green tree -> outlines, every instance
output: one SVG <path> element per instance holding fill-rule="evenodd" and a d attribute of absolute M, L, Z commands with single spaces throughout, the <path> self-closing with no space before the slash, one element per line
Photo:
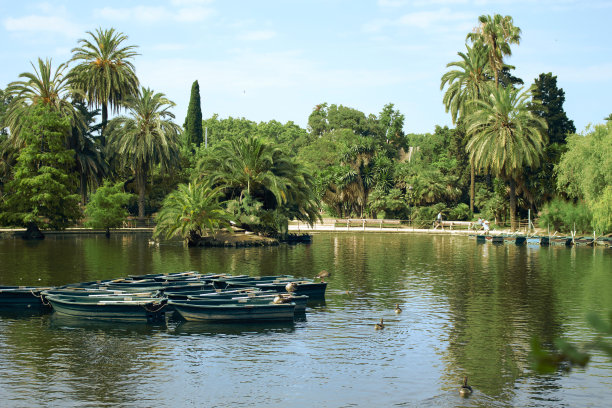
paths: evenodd
<path fill-rule="evenodd" d="M 443 97 L 443 102 L 445 106 L 446 112 L 450 112 L 454 124 L 459 119 L 463 119 L 470 114 L 470 111 L 474 106 L 473 102 L 482 98 L 486 91 L 486 86 L 488 82 L 487 73 L 489 66 L 486 50 L 481 44 L 476 44 L 472 47 L 466 45 L 467 53 L 458 53 L 462 61 L 450 62 L 446 68 L 457 67 L 447 72 L 442 76 L 440 90 L 449 85 Z M 470 211 L 474 212 L 475 182 L 475 167 L 472 161 L 470 163 Z"/>
<path fill-rule="evenodd" d="M 199 85 L 197 79 L 192 85 L 191 94 L 186 118 L 185 119 L 184 127 L 186 138 L 187 145 L 193 144 L 199 147 L 203 140 L 202 115 Z"/>
<path fill-rule="evenodd" d="M 178 185 L 177 190 L 168 195 L 164 201 L 162 208 L 156 218 L 157 223 L 154 232 L 154 237 L 163 236 L 166 240 L 175 237 L 179 237 L 186 241 L 188 246 L 196 246 L 203 236 L 223 228 L 230 227 L 231 216 L 221 205 L 220 200 L 223 194 L 221 186 L 214 188 L 209 181 L 204 181 Z"/>
<path fill-rule="evenodd" d="M 27 225 L 33 223 L 39 227 L 62 229 L 79 219 L 81 215 L 78 205 L 79 195 L 75 193 L 77 184 L 75 175 L 71 171 L 74 161 L 74 152 L 65 148 L 65 141 L 70 131 L 70 120 L 43 103 L 35 106 L 23 120 L 21 135 L 25 145 L 18 155 L 13 178 L 7 185 L 4 207 L 1 217 L 3 223 L 14 225 Z"/>
<path fill-rule="evenodd" d="M 314 181 L 309 171 L 302 165 L 287 156 L 282 150 L 263 138 L 255 135 L 251 135 L 243 139 L 228 139 L 217 145 L 197 164 L 196 173 L 201 179 L 210 178 L 214 186 L 223 186 L 226 200 L 235 200 L 240 204 L 246 199 L 251 199 L 262 204 L 261 211 L 269 212 L 270 216 L 262 227 L 276 229 L 271 220 L 275 216 L 301 220 L 312 224 L 318 217 L 318 202 L 314 194 Z"/>
<path fill-rule="evenodd" d="M 16 145 L 20 145 L 24 142 L 21 133 L 28 118 L 39 105 L 44 105 L 66 117 L 70 118 L 71 124 L 75 126 L 82 125 L 82 119 L 74 107 L 68 100 L 74 93 L 70 86 L 64 73 L 66 65 L 61 63 L 54 72 L 51 60 L 43 60 L 38 58 L 38 67 L 31 63 L 34 73 L 26 72 L 19 75 L 23 80 L 13 82 L 8 85 L 6 91 L 8 96 L 12 98 L 4 119 L 4 125 L 10 128 L 11 137 Z"/>
<path fill-rule="evenodd" d="M 405 116 L 398 110 L 394 109 L 394 103 L 388 103 L 383 108 L 379 115 L 379 124 L 381 128 L 385 143 L 394 145 L 398 149 L 401 147 L 405 147 L 405 136 L 403 130 Z"/>
<path fill-rule="evenodd" d="M 532 91 L 533 99 L 541 102 L 533 106 L 533 112 L 537 115 L 545 120 L 548 126 L 547 134 L 549 143 L 565 144 L 565 140 L 568 135 L 577 132 L 572 120 L 568 119 L 567 115 L 563 107 L 565 100 L 565 91 L 557 86 L 557 77 L 552 75 L 552 73 L 542 73 L 535 80 L 535 85 Z"/>
<path fill-rule="evenodd" d="M 85 96 L 90 107 L 102 108 L 102 133 L 107 126 L 109 106 L 114 112 L 118 112 L 121 105 L 128 97 L 134 97 L 138 95 L 139 81 L 135 73 L 135 69 L 131 59 L 137 55 L 135 46 L 124 46 L 123 43 L 128 37 L 122 33 L 116 32 L 114 28 L 107 29 L 97 28 L 95 34 L 87 30 L 91 39 L 78 39 L 79 47 L 72 49 L 73 55 L 70 62 L 78 62 L 70 71 L 70 78 L 74 87 L 81 90 Z"/>
<path fill-rule="evenodd" d="M 566 138 L 568 134 L 572 134 L 576 132 L 573 121 L 569 120 L 563 108 L 565 97 L 563 89 L 557 87 L 557 77 L 549 73 L 543 74 L 536 78 L 532 93 L 533 99 L 539 102 L 532 107 L 534 114 L 544 119 L 547 124 L 547 141 L 543 153 L 542 166 L 538 169 L 526 168 L 524 177 L 525 183 L 524 189 L 532 204 L 538 206 L 548 201 L 557 194 L 557 181 L 554 168 L 558 163 L 562 154 L 566 149 Z"/>
<path fill-rule="evenodd" d="M 134 195 L 123 191 L 123 183 L 119 182 L 113 185 L 110 181 L 106 181 L 103 186 L 99 187 L 94 194 L 92 194 L 91 199 L 85 208 L 85 214 L 88 219 L 86 222 L 86 226 L 97 229 L 105 229 L 108 237 L 110 234 L 110 228 L 116 228 L 121 226 L 129 214 L 126 208 L 125 208 Z"/>
<path fill-rule="evenodd" d="M 509 200 L 511 227 L 513 231 L 517 228 L 516 218 L 516 182 L 520 177 L 525 166 L 530 166 L 536 169 L 539 164 L 545 139 L 546 122 L 532 113 L 529 107 L 530 91 L 522 92 L 513 88 L 491 88 L 490 95 L 487 99 L 475 101 L 476 111 L 467 118 L 467 129 L 470 139 L 466 147 L 476 167 L 500 177 L 507 181 L 509 185 Z"/>
<path fill-rule="evenodd" d="M 493 73 L 496 87 L 499 86 L 500 71 L 504 68 L 504 64 L 503 57 L 511 55 L 510 44 L 519 44 L 521 31 L 518 27 L 514 26 L 512 17 L 495 14 L 493 17 L 489 15 L 481 15 L 479 18 L 479 25 L 473 32 L 468 34 L 466 38 L 476 44 L 480 44 L 485 46 L 487 50 L 489 65 Z"/>
<path fill-rule="evenodd" d="M 155 92 L 148 88 L 142 88 L 140 97 L 128 97 L 125 101 L 125 105 L 131 117 L 121 116 L 116 118 L 109 122 L 108 131 L 110 148 L 118 157 L 119 162 L 125 167 L 130 169 L 135 176 L 138 193 L 138 216 L 144 219 L 145 211 L 145 197 L 147 177 L 155 166 L 159 166 L 163 169 L 169 169 L 179 160 L 179 141 L 180 127 L 173 122 L 174 115 L 168 110 L 176 105 L 167 99 L 164 94 Z"/>
<path fill-rule="evenodd" d="M 584 199 L 593 216 L 593 227 L 599 232 L 604 233 L 612 231 L 612 160 L 612 120 L 603 125 L 598 125 L 585 135 L 570 135 L 567 140 L 567 150 L 562 156 L 556 170 L 558 177 L 558 189 L 571 198 L 577 200 Z"/>
<path fill-rule="evenodd" d="M 98 185 L 102 179 L 109 171 L 109 167 L 103 152 L 99 137 L 95 137 L 93 134 L 99 131 L 100 125 L 94 125 L 95 119 L 99 111 L 89 111 L 83 102 L 78 101 L 73 104 L 83 119 L 76 126 L 72 126 L 71 136 L 67 142 L 67 147 L 75 151 L 75 169 L 79 174 L 79 188 L 81 196 L 81 203 L 85 206 L 88 190 Z"/>

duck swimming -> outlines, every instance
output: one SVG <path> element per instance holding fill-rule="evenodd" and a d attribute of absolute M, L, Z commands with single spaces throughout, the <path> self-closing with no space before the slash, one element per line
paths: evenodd
<path fill-rule="evenodd" d="M 398 314 L 402 312 L 402 310 L 399 306 L 399 304 L 396 304 L 395 310 L 394 310 L 396 314 Z"/>
<path fill-rule="evenodd" d="M 382 319 L 381 317 L 380 322 L 375 324 L 375 328 L 376 330 L 380 330 L 384 329 L 384 326 L 385 328 L 383 321 L 383 317 Z"/>
<path fill-rule="evenodd" d="M 320 282 L 324 282 L 324 278 L 330 277 L 331 275 L 331 273 L 326 270 L 322 270 L 322 271 L 318 273 L 315 277 L 315 279 L 318 278 L 322 281 Z"/>
<path fill-rule="evenodd" d="M 467 397 L 472 394 L 473 390 L 472 391 L 472 387 L 467 384 L 468 378 L 466 375 L 464 378 L 464 382 L 459 391 L 460 395 L 463 397 Z"/>

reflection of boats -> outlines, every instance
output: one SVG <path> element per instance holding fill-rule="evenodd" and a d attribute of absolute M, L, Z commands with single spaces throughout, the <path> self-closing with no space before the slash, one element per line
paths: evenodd
<path fill-rule="evenodd" d="M 167 300 L 162 298 L 154 298 L 138 296 L 90 296 L 52 295 L 45 295 L 45 299 L 50 302 L 55 312 L 65 315 L 87 319 L 121 321 L 129 321 L 152 322 L 161 320 L 165 318 L 165 308 Z"/>
<path fill-rule="evenodd" d="M 289 320 L 283 321 L 276 321 L 272 322 L 268 321 L 251 322 L 247 323 L 243 322 L 238 323 L 234 322 L 220 322 L 188 321 L 183 320 L 176 326 L 172 332 L 176 334 L 184 334 L 191 335 L 195 334 L 206 335 L 211 335 L 224 334 L 222 335 L 263 334 L 273 332 L 291 332 L 295 330 L 295 326 L 294 321 Z"/>
<path fill-rule="evenodd" d="M 275 304 L 271 302 L 265 302 L 249 300 L 242 302 L 216 304 L 209 301 L 189 299 L 185 301 L 177 300 L 171 300 L 167 302 L 187 321 L 204 321 L 213 322 L 236 321 L 282 321 L 284 320 L 293 321 L 295 313 L 295 304 L 291 303 Z"/>
<path fill-rule="evenodd" d="M 142 334 L 150 334 L 161 327 L 165 327 L 165 320 L 160 320 L 155 326 L 146 321 L 129 321 L 103 320 L 85 319 L 81 317 L 77 317 L 58 313 L 54 313 L 50 315 L 49 322 L 51 328 L 58 329 L 63 329 L 67 328 L 72 329 L 76 328 L 83 329 L 103 330 L 105 332 L 126 332 Z"/>

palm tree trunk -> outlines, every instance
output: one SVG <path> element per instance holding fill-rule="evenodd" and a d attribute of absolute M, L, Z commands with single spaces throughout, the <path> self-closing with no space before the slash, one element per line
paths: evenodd
<path fill-rule="evenodd" d="M 139 172 L 136 177 L 137 181 L 138 195 L 138 217 L 143 220 L 145 216 L 145 192 L 146 188 L 145 183 L 145 177 L 144 172 Z"/>
<path fill-rule="evenodd" d="M 474 207 L 475 191 L 475 166 L 473 160 L 470 160 L 470 210 L 473 215 L 474 211 Z"/>
<path fill-rule="evenodd" d="M 106 146 L 105 134 L 105 130 L 107 125 L 108 117 L 108 108 L 106 103 L 102 103 L 101 124 L 101 133 L 100 137 L 102 146 Z"/>
<path fill-rule="evenodd" d="M 87 192 L 85 176 L 85 173 L 81 171 L 80 178 L 80 186 L 81 198 L 81 202 L 83 206 L 86 204 Z"/>
<path fill-rule="evenodd" d="M 509 182 L 510 190 L 509 204 L 510 208 L 510 217 L 511 231 L 515 231 L 517 229 L 516 226 L 516 190 L 515 183 L 514 179 L 510 178 Z"/>

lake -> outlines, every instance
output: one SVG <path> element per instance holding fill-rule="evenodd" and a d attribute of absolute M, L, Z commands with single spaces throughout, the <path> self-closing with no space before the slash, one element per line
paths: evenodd
<path fill-rule="evenodd" d="M 0 239 L 0 285 L 28 285 L 43 286 L 121 277 L 130 274 L 167 273 L 194 270 L 204 273 L 313 276 L 323 269 L 331 272 L 325 301 L 310 305 L 305 318 L 288 324 L 233 325 L 187 323 L 171 318 L 164 324 L 113 324 L 73 319 L 51 314 L 0 312 L 0 405 L 8 407 L 56 406 L 103 407 L 199 406 L 214 407 L 428 407 L 604 407 L 612 397 L 612 359 L 595 350 L 588 367 L 551 375 L 534 375 L 528 360 L 531 338 L 536 335 L 546 343 L 563 336 L 583 346 L 598 335 L 585 321 L 587 312 L 607 313 L 612 310 L 612 249 L 597 247 L 551 247 L 480 244 L 466 236 L 377 233 L 323 233 L 314 235 L 312 244 L 258 248 L 185 248 L 176 243 L 149 246 L 147 234 L 103 236 L 48 236 L 43 242 L 28 242 L 17 239 Z M 465 374 L 475 392 L 469 399 L 462 399 L 457 391 Z M 383 317 L 386 329 L 376 331 L 373 327 Z M 394 313 L 396 303 L 404 312 Z"/>

